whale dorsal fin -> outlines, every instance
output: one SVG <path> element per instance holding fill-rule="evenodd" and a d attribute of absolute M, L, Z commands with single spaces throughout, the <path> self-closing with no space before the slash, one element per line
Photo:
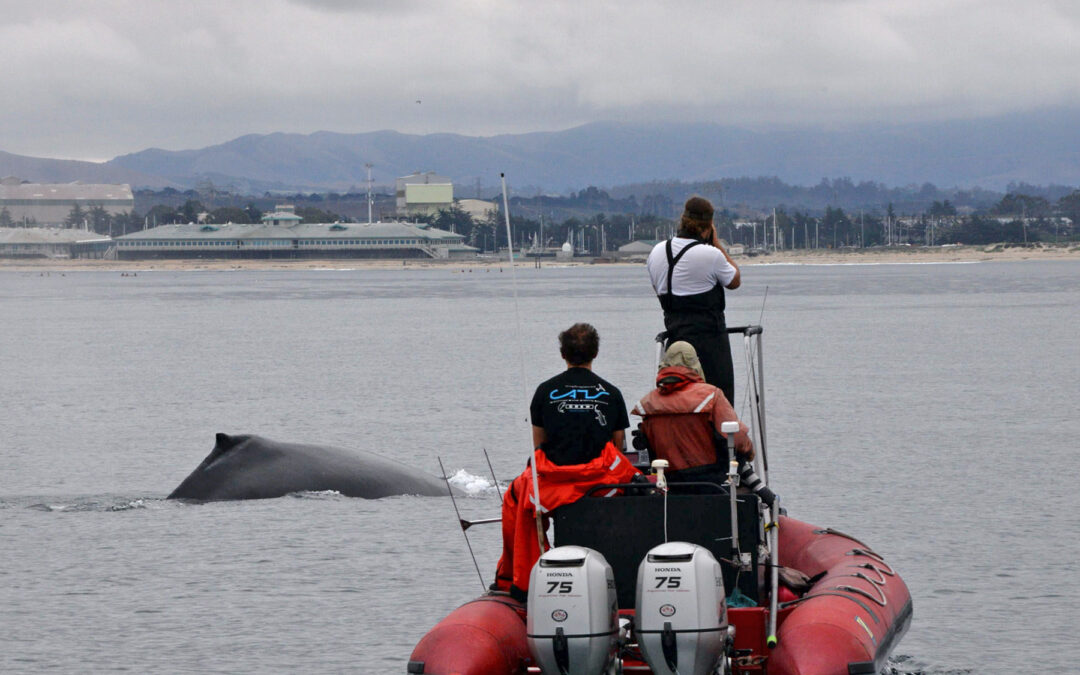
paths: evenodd
<path fill-rule="evenodd" d="M 204 462 L 207 466 L 223 456 L 233 449 L 240 445 L 245 441 L 249 440 L 251 436 L 246 434 L 238 435 L 231 435 L 219 432 L 215 437 L 215 446 Z"/>

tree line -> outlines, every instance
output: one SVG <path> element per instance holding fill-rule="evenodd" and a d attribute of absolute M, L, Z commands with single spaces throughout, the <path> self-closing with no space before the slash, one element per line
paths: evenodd
<path fill-rule="evenodd" d="M 1080 191 L 1022 186 L 1038 194 L 1010 191 L 979 210 L 947 197 L 931 200 L 916 211 L 894 203 L 865 209 L 827 205 L 822 209 L 795 208 L 779 203 L 774 211 L 722 204 L 713 194 L 718 231 L 727 241 L 753 247 L 816 248 L 883 245 L 1023 243 L 1076 240 L 1080 218 Z M 549 248 L 570 241 L 577 250 L 597 256 L 634 240 L 660 240 L 674 233 L 683 198 L 694 191 L 683 192 L 677 200 L 663 193 L 617 196 L 594 186 L 563 196 L 514 197 L 509 203 L 515 248 Z M 182 203 L 155 203 L 142 214 L 132 211 L 112 215 L 99 204 L 72 207 L 65 225 L 86 228 L 103 235 L 118 236 L 165 224 L 195 222 L 257 224 L 266 212 L 252 198 L 243 205 L 208 206 L 195 190 L 180 193 L 172 189 L 162 202 L 184 197 Z M 506 247 L 505 223 L 499 205 L 485 218 L 475 218 L 456 206 L 425 216 L 413 216 L 410 220 L 464 235 L 466 242 L 486 252 Z M 356 222 L 360 219 L 330 210 L 356 196 L 366 201 L 365 195 L 297 195 L 287 196 L 304 222 Z M 377 195 L 384 212 L 393 204 L 393 195 Z M 0 211 L 0 226 L 14 226 L 5 208 Z M 260 201 L 269 208 L 282 197 L 265 194 Z M 698 193 L 709 197 L 710 187 L 698 183 Z M 142 194 L 144 203 L 155 201 Z"/>

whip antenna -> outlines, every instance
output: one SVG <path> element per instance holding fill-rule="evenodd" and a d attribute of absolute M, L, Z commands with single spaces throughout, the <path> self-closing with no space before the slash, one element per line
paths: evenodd
<path fill-rule="evenodd" d="M 769 287 L 770 286 L 766 285 L 761 307 L 759 314 L 759 319 L 757 325 L 760 326 L 763 318 L 763 314 L 768 293 Z"/>
<path fill-rule="evenodd" d="M 529 401 L 527 386 L 525 381 L 523 349 L 521 335 L 521 325 L 512 242 L 512 233 L 509 215 L 507 191 L 505 173 L 500 173 L 504 210 L 504 216 L 507 234 L 508 246 L 507 246 L 510 265 L 513 290 L 515 313 L 517 324 L 517 338 L 519 358 L 520 380 L 522 385 L 525 403 Z M 535 513 L 538 547 L 541 553 L 545 552 L 538 475 L 535 463 L 535 447 L 530 450 L 529 465 L 531 469 L 533 488 L 533 499 L 535 506 Z M 530 438 L 530 448 L 532 443 Z"/>
<path fill-rule="evenodd" d="M 461 518 L 452 489 L 445 471 L 441 457 L 437 457 L 441 473 L 443 477 L 450 495 L 455 513 L 461 525 L 463 534 L 471 557 L 477 572 L 482 588 L 487 590 L 468 536 L 466 532 L 467 526 L 465 525 L 466 521 Z"/>
<path fill-rule="evenodd" d="M 769 287 L 770 286 L 766 285 L 759 314 L 759 319 L 757 323 L 758 327 L 762 325 L 763 314 L 768 293 Z M 742 413 L 746 411 L 749 398 L 749 387 L 744 389 L 744 400 L 741 407 Z M 755 372 L 751 369 L 749 376 L 753 377 Z M 743 417 L 740 414 L 740 419 Z"/>
<path fill-rule="evenodd" d="M 486 448 L 483 448 L 482 450 L 489 468 L 493 481 L 493 483 L 499 495 L 500 501 L 501 502 L 503 498 L 502 492 L 497 479 Z"/>

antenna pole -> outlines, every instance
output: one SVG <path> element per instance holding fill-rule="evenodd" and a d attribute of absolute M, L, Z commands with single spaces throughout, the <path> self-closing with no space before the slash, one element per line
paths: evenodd
<path fill-rule="evenodd" d="M 518 300 L 515 269 L 513 253 L 511 227 L 509 215 L 506 182 L 504 173 L 500 173 L 504 210 L 504 216 L 507 234 L 508 246 L 508 253 L 512 275 L 512 281 L 514 292 L 515 313 L 517 321 L 518 343 L 520 375 L 526 402 L 528 401 L 528 393 L 525 387 L 524 368 L 524 359 L 522 351 L 520 314 Z M 536 448 L 531 448 L 529 464 L 531 471 L 533 487 L 533 496 L 536 528 L 538 540 L 538 547 L 541 553 L 545 552 L 539 486 L 538 473 L 535 463 Z M 532 442 L 530 438 L 530 447 Z"/>

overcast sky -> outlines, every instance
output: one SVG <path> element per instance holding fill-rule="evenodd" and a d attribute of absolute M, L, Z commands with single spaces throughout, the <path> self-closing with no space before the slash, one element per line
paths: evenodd
<path fill-rule="evenodd" d="M 176 150 L 217 144 L 248 133 L 336 131 L 348 133 L 390 129 L 413 133 L 455 132 L 476 135 L 562 129 L 595 120 L 695 120 L 749 126 L 911 121 L 993 115 L 1050 106 L 1080 106 L 1080 2 L 1069 0 L 808 0 L 804 1 L 516 0 L 78 0 L 0 0 L 0 150 L 32 156 L 103 159 L 153 146 Z"/>

